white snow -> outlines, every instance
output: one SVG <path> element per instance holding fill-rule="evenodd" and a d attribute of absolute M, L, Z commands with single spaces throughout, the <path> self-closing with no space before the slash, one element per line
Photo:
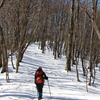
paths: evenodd
<path fill-rule="evenodd" d="M 79 65 L 80 71 L 79 69 L 80 78 L 81 82 L 77 82 L 76 79 L 76 77 L 75 66 L 72 67 L 72 71 L 67 73 L 65 70 L 66 61 L 66 57 L 63 56 L 61 59 L 54 59 L 54 58 L 51 51 L 46 50 L 44 54 L 42 53 L 40 49 L 38 49 L 38 43 L 33 43 L 35 44 L 30 45 L 26 51 L 24 55 L 24 57 L 21 63 L 20 62 L 19 73 L 15 73 L 15 71 L 16 70 L 12 69 L 10 58 L 9 61 L 9 69 L 10 83 L 6 83 L 6 78 L 5 74 L 1 74 L 0 77 L 0 100 L 37 100 L 37 92 L 36 87 L 34 83 L 34 74 L 38 67 L 42 67 L 44 71 L 49 78 L 49 81 L 46 80 L 45 83 L 43 90 L 43 100 L 100 100 L 100 73 L 99 68 L 97 68 L 95 84 L 92 86 L 88 86 L 88 92 L 86 92 L 86 78 L 82 75 L 81 66 L 81 62 Z M 14 64 L 16 61 L 14 57 L 14 59 Z"/>

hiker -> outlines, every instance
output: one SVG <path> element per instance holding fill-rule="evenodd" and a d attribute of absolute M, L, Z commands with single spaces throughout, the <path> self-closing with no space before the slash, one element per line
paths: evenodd
<path fill-rule="evenodd" d="M 42 95 L 44 83 L 44 79 L 47 80 L 48 80 L 48 78 L 45 73 L 40 66 L 36 71 L 35 74 L 35 82 L 37 90 L 38 96 L 38 100 L 42 99 Z"/>

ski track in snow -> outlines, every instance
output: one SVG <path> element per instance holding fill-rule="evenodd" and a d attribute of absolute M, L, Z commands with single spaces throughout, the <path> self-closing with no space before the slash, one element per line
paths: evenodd
<path fill-rule="evenodd" d="M 100 76 L 98 76 L 98 78 L 96 81 L 94 86 L 88 87 L 89 88 L 89 92 L 87 94 L 86 89 L 84 77 L 82 78 L 81 76 L 81 82 L 77 82 L 76 79 L 75 68 L 72 68 L 72 72 L 67 73 L 64 69 L 65 69 L 66 59 L 67 58 L 63 57 L 60 59 L 54 59 L 51 51 L 49 54 L 47 49 L 43 55 L 41 51 L 41 50 L 38 49 L 38 43 L 36 43 L 29 46 L 24 55 L 23 61 L 20 63 L 19 72 L 20 73 L 15 73 L 15 70 L 12 69 L 10 59 L 9 62 L 9 69 L 10 75 L 9 73 L 10 79 L 10 83 L 6 83 L 6 79 L 5 74 L 1 74 L 0 77 L 0 100 L 37 100 L 37 94 L 36 87 L 34 83 L 34 76 L 35 72 L 38 67 L 42 67 L 44 71 L 47 75 L 49 78 L 49 85 L 47 80 L 45 83 L 43 90 L 43 98 L 45 98 L 41 100 L 100 100 Z M 14 60 L 14 64 L 16 62 L 15 58 Z M 82 74 L 81 72 L 80 70 L 80 74 Z M 99 72 L 96 74 L 100 74 Z M 51 96 L 50 94 L 51 92 Z"/>

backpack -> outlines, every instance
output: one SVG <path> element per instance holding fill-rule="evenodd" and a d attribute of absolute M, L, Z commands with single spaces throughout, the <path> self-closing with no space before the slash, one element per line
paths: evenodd
<path fill-rule="evenodd" d="M 43 83 L 43 71 L 36 71 L 36 83 Z"/>

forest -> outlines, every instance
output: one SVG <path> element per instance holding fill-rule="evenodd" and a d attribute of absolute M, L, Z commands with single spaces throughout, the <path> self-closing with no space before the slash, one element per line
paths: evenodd
<path fill-rule="evenodd" d="M 77 65 L 76 66 L 77 81 L 79 81 L 78 68 L 79 59 L 81 59 L 83 72 L 83 76 L 87 76 L 88 72 L 90 77 L 89 81 L 89 85 L 91 85 L 94 83 L 96 71 L 95 70 L 96 66 L 100 72 L 100 66 L 97 65 L 100 63 L 100 23 L 99 25 L 100 19 L 100 1 L 98 0 L 0 0 L 0 66 L 2 69 L 1 73 L 6 73 L 6 81 L 10 83 L 9 76 L 9 70 L 8 61 L 9 57 L 11 57 L 12 65 L 12 69 L 16 69 L 16 73 L 18 73 L 19 65 L 23 58 L 23 56 L 28 46 L 33 43 L 38 42 L 39 42 L 38 48 L 42 50 L 42 54 L 43 52 L 44 54 L 46 46 L 49 50 L 53 51 L 54 59 L 58 59 L 57 58 L 61 59 L 62 56 L 66 56 L 66 64 L 65 69 L 67 72 L 71 71 L 73 65 Z M 13 61 L 13 55 L 16 55 L 16 66 L 14 66 Z M 86 63 L 87 59 L 89 63 L 89 65 L 87 68 Z M 89 73 L 88 71 L 89 68 Z"/>

